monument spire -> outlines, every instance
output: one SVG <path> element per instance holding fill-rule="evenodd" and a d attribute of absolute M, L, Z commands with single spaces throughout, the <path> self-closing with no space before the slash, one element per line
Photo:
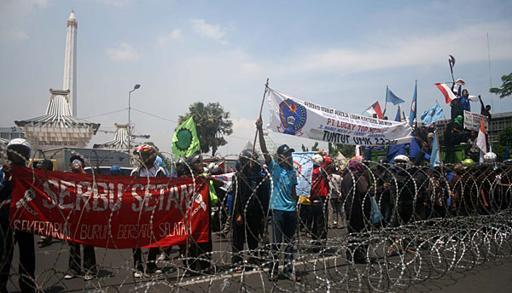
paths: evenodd
<path fill-rule="evenodd" d="M 71 11 L 67 21 L 67 31 L 65 51 L 64 67 L 63 86 L 63 90 L 69 90 L 68 101 L 72 112 L 72 116 L 75 117 L 77 116 L 77 108 L 76 85 L 76 46 L 77 38 L 76 40 L 77 29 L 78 23 L 74 11 Z"/>

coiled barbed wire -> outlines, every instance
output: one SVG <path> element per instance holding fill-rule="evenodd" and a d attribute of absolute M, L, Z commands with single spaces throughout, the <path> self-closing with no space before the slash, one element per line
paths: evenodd
<path fill-rule="evenodd" d="M 64 280 L 68 258 L 67 242 L 55 240 L 50 246 L 36 249 L 36 278 L 34 282 L 37 290 L 74 291 L 88 290 L 100 292 L 120 291 L 157 292 L 161 291 L 192 292 L 225 292 L 229 291 L 264 292 L 277 290 L 287 292 L 373 291 L 382 292 L 403 290 L 427 280 L 440 278 L 452 272 L 471 270 L 483 264 L 510 257 L 512 250 L 512 166 L 498 163 L 467 167 L 457 164 L 433 168 L 403 164 L 390 164 L 365 161 L 361 172 L 345 169 L 339 172 L 343 180 L 339 197 L 343 225 L 334 227 L 329 222 L 328 235 L 324 242 L 313 241 L 311 227 L 300 217 L 301 205 L 298 209 L 298 227 L 294 241 L 295 251 L 294 267 L 301 280 L 293 281 L 281 278 L 269 280 L 269 266 L 272 260 L 283 256 L 273 254 L 268 202 L 262 202 L 258 190 L 267 184 L 269 196 L 273 185 L 267 169 L 255 156 L 240 158 L 259 166 L 262 175 L 261 180 L 254 185 L 243 206 L 244 245 L 250 236 L 257 239 L 257 249 L 232 250 L 232 228 L 238 224 L 228 210 L 231 203 L 229 193 L 237 190 L 248 179 L 240 174 L 245 166 L 240 166 L 231 183 L 218 190 L 219 202 L 212 210 L 210 225 L 212 233 L 210 246 L 200 246 L 191 239 L 182 247 L 162 248 L 157 264 L 162 270 L 162 274 L 150 274 L 138 279 L 133 278 L 132 250 L 95 248 L 98 273 L 93 280 Z M 18 259 L 14 257 L 8 287 L 16 291 Z M 263 215 L 260 228 L 253 230 L 247 219 L 255 214 L 253 209 L 257 209 Z M 371 200 L 376 201 L 383 218 L 377 223 L 371 222 Z M 330 194 L 323 203 L 322 211 L 326 219 L 331 219 Z M 84 210 L 61 216 L 69 222 L 69 217 L 77 217 L 80 222 Z M 199 176 L 186 161 L 181 161 L 189 175 Z M 109 241 L 113 239 L 110 226 L 115 213 L 111 210 L 109 218 Z M 91 168 L 95 185 L 95 169 Z M 43 181 L 47 178 L 33 178 Z"/>

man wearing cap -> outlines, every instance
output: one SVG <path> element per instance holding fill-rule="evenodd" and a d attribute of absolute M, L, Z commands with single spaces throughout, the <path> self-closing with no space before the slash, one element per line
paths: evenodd
<path fill-rule="evenodd" d="M 81 275 L 82 274 L 81 265 L 81 246 L 83 247 L 83 265 L 85 273 L 83 277 L 85 281 L 86 280 L 92 280 L 97 273 L 96 262 L 94 247 L 89 245 L 82 245 L 75 243 L 69 242 L 69 253 L 68 272 L 64 275 L 64 279 L 69 280 Z M 84 168 L 85 164 L 85 160 L 81 155 L 77 153 L 73 153 L 70 158 L 70 168 L 72 173 L 85 174 Z M 74 216 L 80 216 L 81 210 L 80 212 Z"/>
<path fill-rule="evenodd" d="M 0 189 L 0 280 L 0 292 L 7 292 L 7 286 L 15 242 L 18 242 L 19 254 L 19 284 L 21 292 L 35 292 L 36 288 L 35 282 L 35 260 L 34 237 L 32 233 L 20 231 L 13 231 L 9 226 L 9 210 L 13 186 L 13 180 L 9 166 L 4 166 L 4 177 L 3 188 Z M 17 138 L 10 141 L 7 147 L 7 155 L 8 159 L 12 165 L 21 166 L 26 166 L 31 154 L 31 145 L 24 139 Z"/>
<path fill-rule="evenodd" d="M 294 251 L 294 239 L 297 223 L 297 215 L 296 211 L 297 201 L 296 187 L 297 183 L 297 177 L 293 165 L 292 153 L 295 151 L 285 144 L 278 147 L 276 156 L 277 162 L 269 155 L 263 133 L 262 125 L 263 123 L 260 116 L 256 122 L 256 126 L 258 131 L 260 147 L 265 159 L 272 181 L 272 185 L 270 203 L 270 207 L 272 214 L 272 252 L 273 256 L 270 279 L 274 281 L 277 280 L 278 273 L 279 247 L 281 244 L 285 244 L 285 257 L 284 276 L 293 281 L 298 281 L 293 265 Z"/>

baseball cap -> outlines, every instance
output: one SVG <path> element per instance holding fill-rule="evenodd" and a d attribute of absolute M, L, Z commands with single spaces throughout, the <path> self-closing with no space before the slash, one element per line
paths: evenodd
<path fill-rule="evenodd" d="M 289 145 L 283 144 L 277 148 L 277 154 L 282 155 L 288 155 L 296 151 L 288 146 Z"/>

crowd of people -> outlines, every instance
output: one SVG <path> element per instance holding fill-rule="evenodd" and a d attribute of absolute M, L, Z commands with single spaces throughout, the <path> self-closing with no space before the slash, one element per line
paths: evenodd
<path fill-rule="evenodd" d="M 269 153 L 263 133 L 261 117 L 256 122 L 262 159 L 252 150 L 242 150 L 229 189 L 212 176 L 223 173 L 216 165 L 206 169 L 201 154 L 178 160 L 171 172 L 166 169 L 154 146 L 143 144 L 133 150 L 138 162 L 130 176 L 143 177 L 168 177 L 201 176 L 208 180 L 210 188 L 210 206 L 215 206 L 226 213 L 223 233 L 231 233 L 232 266 L 235 270 L 244 269 L 247 265 L 268 267 L 270 280 L 275 281 L 281 275 L 293 281 L 301 281 L 295 270 L 294 262 L 297 246 L 296 237 L 300 230 L 311 237 L 310 253 L 322 253 L 329 236 L 329 230 L 344 222 L 350 239 L 346 255 L 347 261 L 358 264 L 371 262 L 360 242 L 361 232 L 379 228 L 396 227 L 439 217 L 486 215 L 511 207 L 510 177 L 511 165 L 507 162 L 498 166 L 496 155 L 490 152 L 486 154 L 484 163 L 478 165 L 471 158 L 450 166 L 429 167 L 424 164 L 431 138 L 430 133 L 419 127 L 416 134 L 422 160 L 413 155 L 398 154 L 389 162 L 371 162 L 358 155 L 344 163 L 334 160 L 324 151 L 312 156 L 313 165 L 310 194 L 298 196 L 297 191 L 298 175 L 291 155 L 296 151 L 285 144 L 279 146 L 275 155 Z M 10 168 L 7 164 L 3 167 L 0 191 L 1 208 L 0 255 L 0 292 L 6 292 L 15 242 L 23 253 L 19 254 L 19 287 L 24 292 L 33 292 L 38 288 L 35 282 L 35 257 L 34 234 L 9 227 L 9 208 L 14 179 L 10 173 Z M 98 272 L 94 247 L 69 242 L 69 264 L 65 279 L 81 276 L 86 280 L 92 280 Z M 192 272 L 210 273 L 211 234 L 209 243 L 192 243 L 179 247 L 184 266 Z M 150 248 L 146 259 L 140 247 L 134 247 L 133 252 L 133 277 L 138 278 L 163 272 L 157 264 L 159 258 L 168 258 L 172 247 Z M 14 139 L 7 146 L 7 156 L 11 165 L 28 166 L 32 149 L 25 139 Z M 80 154 L 74 154 L 69 161 L 70 172 L 83 174 L 86 161 Z M 31 167 L 52 170 L 51 161 L 43 160 Z M 111 176 L 119 176 L 119 167 L 112 166 Z M 279 272 L 279 263 L 283 253 L 283 272 Z M 47 245 L 49 238 L 41 238 L 40 246 Z M 265 236 L 271 234 L 270 244 L 266 245 Z M 267 250 L 265 254 L 260 253 L 262 248 Z"/>

